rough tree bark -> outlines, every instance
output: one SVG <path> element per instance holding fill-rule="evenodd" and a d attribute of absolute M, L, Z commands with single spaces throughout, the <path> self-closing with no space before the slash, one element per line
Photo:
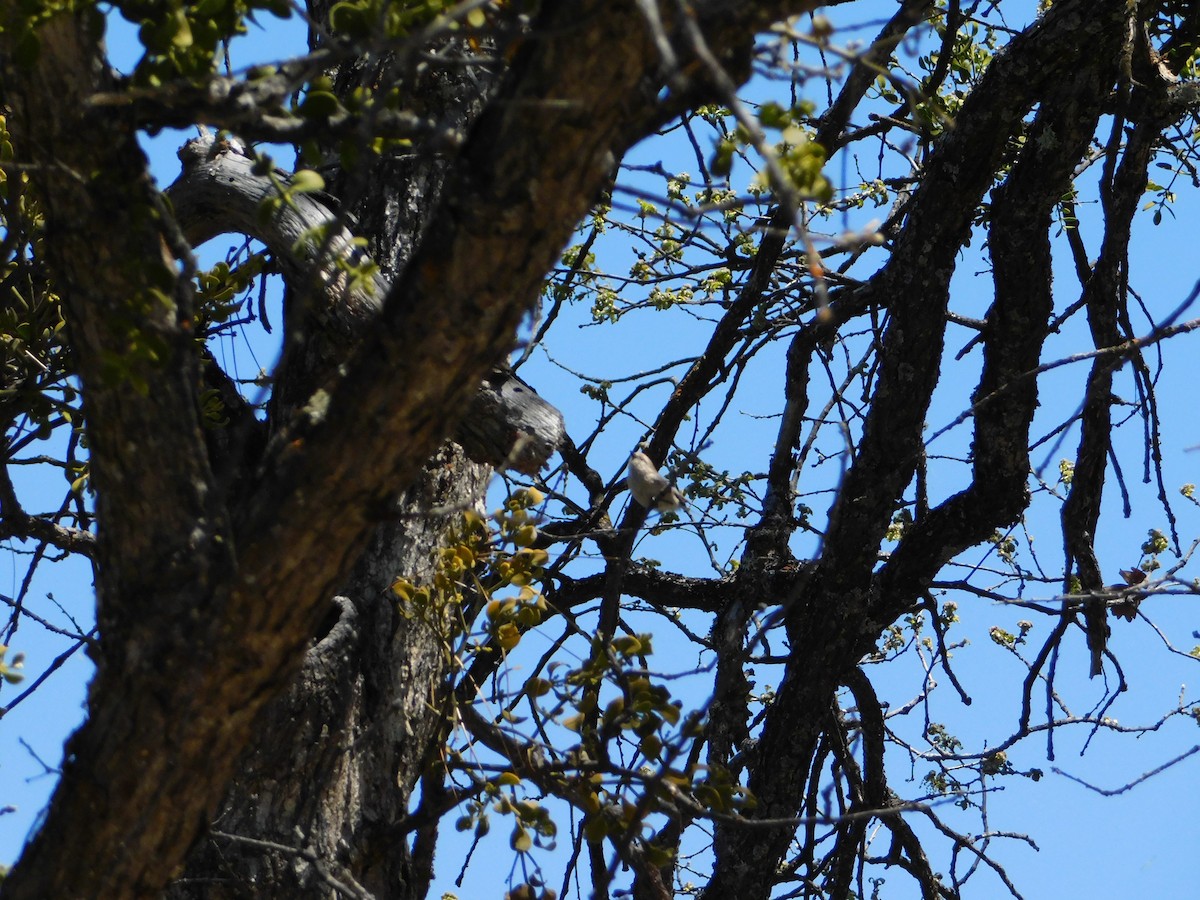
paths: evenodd
<path fill-rule="evenodd" d="M 480 502 L 491 467 L 471 462 L 452 444 L 431 460 L 418 485 L 396 500 L 393 522 L 381 525 L 341 591 L 292 688 L 265 709 L 209 836 L 172 888 L 171 896 L 263 896 L 323 894 L 331 878 L 362 885 L 377 896 L 418 896 L 423 880 L 410 872 L 404 834 L 396 829 L 407 811 L 409 791 L 445 724 L 439 700 L 451 662 L 443 642 L 449 623 L 441 629 L 399 615 L 387 587 L 400 574 L 419 584 L 428 581 L 447 527 Z M 226 143 L 201 138 L 184 148 L 185 172 L 167 192 L 188 241 L 196 245 L 216 229 L 252 234 L 265 242 L 280 262 L 294 296 L 314 283 L 329 285 L 309 298 L 306 333 L 315 337 L 291 365 L 326 369 L 349 354 L 377 313 L 389 281 L 376 276 L 373 291 L 343 290 L 331 265 L 323 278 L 293 251 L 299 237 L 315 227 L 335 220 L 333 211 L 303 194 L 265 225 L 257 214 L 260 204 L 277 190 L 269 178 L 254 175 L 251 160 Z M 475 459 L 502 464 L 512 451 L 512 433 L 528 434 L 523 462 L 535 472 L 561 440 L 562 418 L 526 387 L 509 398 L 530 402 L 519 408 L 501 405 L 502 390 L 481 390 L 470 415 L 490 420 L 460 438 Z M 291 385 L 319 382 L 320 372 L 283 372 Z M 248 411 L 224 430 L 257 427 Z M 330 251 L 345 256 L 351 245 L 339 238 Z M 287 409 L 285 401 L 272 404 L 277 415 Z M 236 447 L 248 443 L 235 438 L 227 442 Z"/>
<path fill-rule="evenodd" d="M 418 484 L 396 500 L 393 522 L 380 526 L 336 599 L 329 626 L 309 651 L 295 685 L 262 712 L 255 739 L 238 764 L 238 773 L 207 838 L 192 854 L 185 873 L 171 885 L 171 897 L 325 896 L 332 882 L 356 884 L 378 897 L 424 897 L 431 873 L 433 828 L 419 845 L 415 869 L 404 824 L 412 786 L 436 758 L 437 742 L 452 725 L 444 696 L 454 661 L 445 638 L 453 630 L 448 615 L 438 624 L 399 615 L 387 588 L 399 575 L 418 585 L 431 582 L 438 551 L 465 509 L 480 508 L 491 465 L 535 473 L 562 442 L 562 417 L 508 371 L 495 370 L 485 381 L 455 435 L 467 454 L 449 444 L 428 465 Z M 236 146 L 200 138 L 183 149 L 184 174 L 166 191 L 189 242 L 196 246 L 216 229 L 258 236 L 281 262 L 291 299 L 288 330 L 305 336 L 280 368 L 272 405 L 276 421 L 350 354 L 378 314 L 392 275 L 403 271 L 436 205 L 447 163 L 444 154 L 418 153 L 377 161 L 369 172 L 334 179 L 358 236 L 367 236 L 380 270 L 366 290 L 348 287 L 334 264 L 319 273 L 293 249 L 315 227 L 334 222 L 336 237 L 326 243 L 329 258 L 351 256 L 350 233 L 320 198 L 300 193 L 265 228 L 258 209 L 289 178 L 256 176 L 252 160 Z M 446 44 L 441 52 L 462 62 L 421 72 L 398 71 L 395 61 L 380 62 L 397 82 L 414 84 L 408 93 L 443 127 L 465 131 L 478 114 L 495 79 L 472 63 L 464 45 Z M 338 78 L 348 93 L 357 68 L 349 64 Z"/>

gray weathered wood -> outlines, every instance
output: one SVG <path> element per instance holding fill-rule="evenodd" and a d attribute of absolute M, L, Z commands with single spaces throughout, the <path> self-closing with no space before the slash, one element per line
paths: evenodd
<path fill-rule="evenodd" d="M 379 271 L 363 284 L 355 284 L 344 267 L 368 262 L 350 230 L 327 201 L 332 199 L 318 193 L 290 193 L 285 203 L 278 199 L 293 184 L 290 174 L 279 170 L 259 174 L 254 157 L 238 140 L 204 135 L 187 142 L 179 153 L 184 170 L 166 192 L 184 235 L 193 246 L 225 233 L 249 234 L 267 246 L 279 264 L 285 280 L 294 291 L 307 290 L 314 284 L 323 288 L 325 296 L 308 300 L 317 306 L 314 317 L 322 325 L 320 340 L 350 348 L 377 315 L 391 284 Z M 489 374 L 455 436 L 471 460 L 536 475 L 561 443 L 566 431 L 561 413 L 512 372 L 502 367 Z M 289 400 L 302 404 L 308 397 L 291 396 Z"/>

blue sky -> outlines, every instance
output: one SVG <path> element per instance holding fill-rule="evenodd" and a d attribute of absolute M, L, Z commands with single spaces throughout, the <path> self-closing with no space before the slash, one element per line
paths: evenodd
<path fill-rule="evenodd" d="M 1189 812 L 1200 798 L 1199 756 L 1118 797 L 1104 798 L 1049 770 L 1044 742 L 1034 738 L 1009 753 L 1016 769 L 1045 769 L 1044 779 L 1002 778 L 987 799 L 991 828 L 1029 833 L 1040 853 L 1018 841 L 998 841 L 991 847 L 1028 900 L 1064 897 L 1182 896 L 1190 892 L 1199 827 Z M 6 716 L 0 734 L 0 803 L 18 807 L 0 818 L 0 862 L 12 861 L 55 781 L 18 742 L 22 738 L 50 766 L 57 764 L 63 738 L 80 720 L 89 664 L 78 653 L 31 699 Z M 955 670 L 974 703 L 962 707 L 943 676 L 929 703 L 930 718 L 948 723 L 970 749 L 1001 739 L 1014 728 L 1019 665 L 990 643 L 987 630 L 995 624 L 1015 632 L 1018 619 L 1035 620 L 1034 644 L 1050 627 L 1044 619 L 977 599 L 959 598 L 962 621 L 957 633 L 972 643 L 955 654 Z M 566 309 L 550 353 L 569 368 L 615 379 L 695 351 L 705 323 L 644 311 L 613 326 L 592 327 L 585 305 Z M 1163 348 L 1169 360 L 1157 389 L 1164 416 L 1165 483 L 1177 506 L 1183 543 L 1200 534 L 1200 515 L 1175 492 L 1185 482 L 1198 481 L 1200 428 L 1195 417 L 1196 338 L 1185 335 Z M 1159 319 L 1179 304 L 1200 277 L 1191 231 L 1198 210 L 1195 196 L 1183 193 L 1171 216 L 1154 228 L 1147 212 L 1134 228 L 1132 283 Z M 1132 688 L 1108 712 L 1123 724 L 1151 724 L 1183 694 L 1196 702 L 1196 663 L 1164 653 L 1158 635 L 1143 623 L 1113 622 L 1113 642 Z M 1057 732 L 1057 766 L 1100 787 L 1117 788 L 1199 743 L 1196 723 L 1178 719 L 1143 737 L 1098 735 L 1085 757 L 1078 755 L 1088 732 L 1080 727 Z M 782 343 L 763 352 L 748 369 L 732 412 L 704 454 L 707 463 L 734 471 L 763 467 L 775 427 L 782 381 Z M 1147 529 L 1166 527 L 1150 486 L 1140 484 L 1141 432 L 1133 422 L 1118 434 L 1119 454 L 1133 498 L 1133 516 L 1124 520 L 1115 490 L 1107 490 L 1100 545 L 1106 575 L 1135 563 Z M 507 824 L 499 821 L 477 852 L 462 890 L 452 886 L 462 843 L 449 838 L 440 851 L 437 890 L 456 890 L 464 898 L 502 896 L 501 875 L 511 865 Z M 577 440 L 593 429 L 598 407 L 579 393 L 579 383 L 538 351 L 521 374 L 565 413 L 569 431 Z M 67 612 L 86 624 L 91 616 L 91 589 L 86 570 L 71 564 L 43 567 L 30 597 L 51 593 Z M 1045 377 L 1035 434 L 1042 434 L 1074 410 L 1088 363 L 1068 366 Z M 678 529 L 644 538 L 637 552 L 694 575 L 712 571 L 690 531 Z M 1099 681 L 1088 683 L 1082 635 L 1074 635 L 1060 663 L 1060 684 L 1074 713 L 1085 714 L 1104 694 Z M 1185 652 L 1198 642 L 1191 634 L 1200 624 L 1194 596 L 1153 600 L 1145 609 L 1166 636 Z M 991 281 L 977 257 L 978 239 L 955 274 L 952 307 L 965 314 L 980 315 L 990 301 Z M 979 350 L 940 385 L 928 422 L 931 432 L 954 420 L 968 403 Z M 280 57 L 304 40 L 294 22 L 281 38 L 274 21 L 264 17 L 265 32 L 252 32 L 233 53 L 236 66 Z M 591 462 L 615 480 L 643 427 L 620 417 L 597 443 Z M 1054 504 L 1038 501 L 1027 523 L 1048 570 L 1062 565 Z M 875 680 L 880 692 L 898 708 L 920 692 L 924 673 L 909 659 Z M 62 640 L 25 625 L 11 641 L 27 654 L 27 671 L 34 676 L 65 648 Z M 628 161 L 696 172 L 679 143 L 638 147 Z M 148 143 L 156 176 L 166 185 L 179 169 L 174 150 L 189 134 L 166 134 Z M 836 465 L 805 471 L 800 490 L 815 492 L 808 503 L 823 516 Z M 917 793 L 928 765 L 891 755 L 888 770 L 899 788 Z M 1087 348 L 1077 320 L 1048 343 L 1045 360 Z M 1060 307 L 1078 294 L 1068 255 L 1060 240 L 1055 265 Z M 930 452 L 961 455 L 969 439 L 969 423 L 933 443 Z M 134 62 L 128 26 L 111 36 L 115 64 L 126 71 Z M 1048 482 L 1057 478 L 1057 460 L 1073 455 L 1078 434 L 1072 430 L 1055 455 L 1045 449 Z M 629 247 L 609 246 L 601 266 L 621 273 L 634 261 Z M 14 596 L 23 573 L 22 559 L 6 559 L 0 590 Z M 671 386 L 665 384 L 640 398 L 636 410 L 650 420 Z M 1099 242 L 1085 191 L 1080 214 L 1085 242 L 1093 252 Z M 973 883 L 972 897 L 1004 896 L 1002 885 L 984 872 Z M 902 873 L 887 873 L 886 898 L 915 895 Z M 961 487 L 952 474 L 931 485 L 934 501 Z M 889 16 L 895 4 L 879 2 L 850 8 L 860 21 L 867 9 Z M 832 224 L 855 228 L 886 212 L 867 210 L 862 217 Z M 66 485 L 48 480 L 46 506 L 58 502 Z M 952 327 L 948 344 L 954 352 L 972 333 Z M 664 636 L 658 653 L 694 652 Z M 1027 599 L 1049 599 L 1054 592 L 1049 586 L 1030 586 Z M 713 531 L 725 554 L 736 550 L 733 537 Z M 25 685 L 0 687 L 0 699 L 8 703 Z M 551 884 L 557 884 L 557 861 L 545 859 Z M 1031 548 L 1019 532 L 1021 558 L 1027 565 Z M 44 603 L 48 617 L 65 624 L 65 616 Z M 270 346 L 259 345 L 260 362 L 269 365 Z M 760 688 L 772 682 L 766 666 L 758 675 Z M 218 256 L 231 241 L 214 241 Z M 568 845 L 564 817 L 559 845 Z M 848 35 L 868 38 L 878 27 Z"/>

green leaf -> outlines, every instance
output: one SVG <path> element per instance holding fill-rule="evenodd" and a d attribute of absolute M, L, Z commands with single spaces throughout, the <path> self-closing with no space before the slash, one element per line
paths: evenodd
<path fill-rule="evenodd" d="M 291 190 L 296 193 L 309 193 L 324 190 L 325 182 L 321 175 L 311 169 L 303 169 L 298 171 L 292 176 L 291 185 Z"/>
<path fill-rule="evenodd" d="M 519 853 L 527 853 L 533 848 L 533 839 L 531 834 L 522 826 L 518 824 L 515 828 L 510 839 L 510 845 L 513 850 Z"/>
<path fill-rule="evenodd" d="M 333 93 L 322 91 L 308 92 L 298 108 L 301 115 L 307 119 L 318 119 L 327 118 L 337 113 L 341 107 L 337 97 Z"/>
<path fill-rule="evenodd" d="M 372 17 L 369 10 L 369 3 L 361 2 L 339 2 L 332 7 L 329 14 L 329 19 L 332 30 L 336 33 L 345 35 L 352 38 L 359 38 L 368 36 L 372 29 Z"/>

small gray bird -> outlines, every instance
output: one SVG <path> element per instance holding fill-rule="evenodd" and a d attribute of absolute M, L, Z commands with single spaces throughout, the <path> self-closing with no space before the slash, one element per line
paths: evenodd
<path fill-rule="evenodd" d="M 664 513 L 675 511 L 687 503 L 683 494 L 660 473 L 649 458 L 640 449 L 632 454 L 628 466 L 627 484 L 636 501 L 646 507 Z"/>

